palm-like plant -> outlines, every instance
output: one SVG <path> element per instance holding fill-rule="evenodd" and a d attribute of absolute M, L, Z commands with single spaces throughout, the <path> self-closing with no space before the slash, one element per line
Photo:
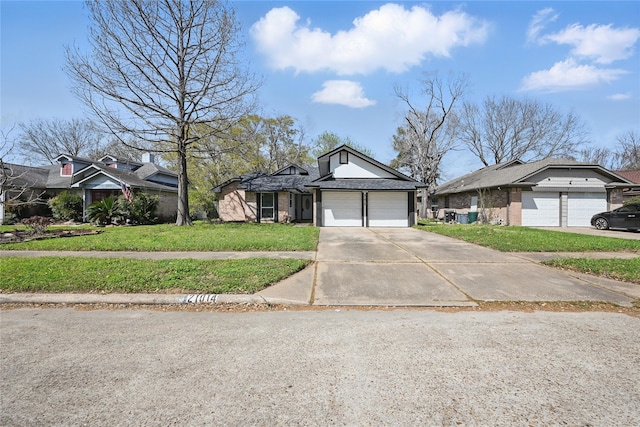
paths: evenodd
<path fill-rule="evenodd" d="M 102 200 L 92 203 L 88 208 L 88 219 L 92 222 L 102 225 L 111 224 L 114 218 L 116 218 L 118 214 L 118 207 L 116 200 L 112 195 Z"/>

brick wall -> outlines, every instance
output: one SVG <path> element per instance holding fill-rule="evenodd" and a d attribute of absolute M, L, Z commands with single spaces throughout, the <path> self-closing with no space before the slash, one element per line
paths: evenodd
<path fill-rule="evenodd" d="M 176 193 L 171 193 L 159 192 L 155 194 L 158 198 L 159 202 L 156 212 L 156 215 L 161 222 L 172 222 L 176 220 L 177 211 L 178 197 Z M 153 194 L 152 192 L 147 194 Z"/>
<path fill-rule="evenodd" d="M 623 189 L 611 189 L 609 193 L 609 210 L 612 210 L 622 206 L 623 202 Z"/>
<path fill-rule="evenodd" d="M 278 200 L 277 207 L 278 205 L 278 222 L 283 223 L 287 223 L 291 221 L 289 214 L 289 203 L 290 199 L 289 196 L 289 192 L 279 192 L 277 196 Z"/>
<path fill-rule="evenodd" d="M 509 210 L 509 221 L 508 225 L 522 225 L 522 190 L 519 188 L 510 189 L 511 193 L 510 199 L 511 198 Z"/>
<path fill-rule="evenodd" d="M 245 204 L 245 190 L 237 190 L 238 183 L 232 183 L 222 189 L 219 197 L 218 208 L 220 219 L 223 221 L 246 221 Z M 255 192 L 254 195 L 254 202 L 255 200 Z"/>

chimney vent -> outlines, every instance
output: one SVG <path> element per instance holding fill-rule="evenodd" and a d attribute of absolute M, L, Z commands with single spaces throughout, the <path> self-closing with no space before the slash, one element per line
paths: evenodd
<path fill-rule="evenodd" d="M 154 156 L 152 153 L 146 152 L 142 154 L 142 162 L 147 163 L 154 163 Z"/>

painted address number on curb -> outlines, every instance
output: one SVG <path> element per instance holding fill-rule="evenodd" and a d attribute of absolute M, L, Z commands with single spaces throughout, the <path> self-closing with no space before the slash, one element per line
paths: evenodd
<path fill-rule="evenodd" d="M 183 298 L 181 302 L 189 304 L 202 303 L 215 303 L 218 295 L 214 294 L 191 294 Z"/>

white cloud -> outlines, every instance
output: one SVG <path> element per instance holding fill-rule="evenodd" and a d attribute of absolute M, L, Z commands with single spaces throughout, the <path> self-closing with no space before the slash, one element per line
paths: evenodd
<path fill-rule="evenodd" d="M 573 46 L 571 53 L 573 56 L 585 58 L 589 59 L 601 64 L 609 64 L 617 60 L 626 59 L 633 56 L 635 44 L 640 37 L 640 29 L 636 28 L 614 28 L 610 25 L 597 25 L 593 24 L 585 27 L 581 25 L 574 24 L 557 33 L 543 36 L 542 40 Z"/>
<path fill-rule="evenodd" d="M 558 62 L 551 67 L 551 69 L 534 72 L 525 77 L 521 86 L 521 90 L 541 90 L 553 92 L 565 90 L 580 89 L 602 83 L 609 83 L 628 73 L 628 71 L 620 69 L 600 68 L 590 65 L 583 65 L 577 64 L 575 60 L 570 58 L 565 61 Z"/>
<path fill-rule="evenodd" d="M 299 24 L 300 17 L 289 7 L 274 8 L 251 27 L 250 33 L 257 45 L 260 52 L 266 56 L 271 66 L 276 69 L 292 68 L 297 72 L 314 72 L 326 69 L 342 75 L 365 74 L 380 69 L 400 73 L 418 64 L 428 55 L 449 57 L 453 48 L 484 42 L 488 32 L 489 24 L 460 11 L 451 11 L 437 17 L 423 7 L 415 6 L 408 10 L 398 4 L 387 4 L 354 20 L 352 28 L 332 34 L 319 28 L 311 28 L 308 22 L 304 25 Z"/>
<path fill-rule="evenodd" d="M 343 105 L 354 108 L 365 108 L 376 104 L 376 101 L 370 100 L 364 96 L 364 92 L 359 82 L 346 80 L 331 80 L 323 83 L 322 89 L 312 95 L 312 101 L 318 103 Z"/>
<path fill-rule="evenodd" d="M 616 101 L 620 101 L 625 100 L 633 98 L 632 97 L 630 93 L 617 93 L 619 94 L 614 94 L 607 97 L 607 99 Z"/>
<path fill-rule="evenodd" d="M 548 23 L 553 22 L 558 18 L 558 14 L 556 14 L 553 8 L 546 8 L 537 12 L 532 19 L 529 25 L 527 33 L 527 40 L 530 42 L 534 42 L 538 40 L 540 33 Z"/>

